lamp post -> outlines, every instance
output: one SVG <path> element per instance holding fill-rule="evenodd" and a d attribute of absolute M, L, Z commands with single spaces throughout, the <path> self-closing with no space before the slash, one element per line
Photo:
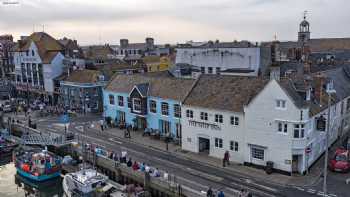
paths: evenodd
<path fill-rule="evenodd" d="M 328 111 L 326 135 L 326 140 L 325 144 L 326 148 L 325 153 L 324 167 L 324 171 L 323 188 L 324 196 L 327 196 L 327 179 L 328 161 L 328 155 L 329 137 L 330 123 L 331 103 L 331 95 L 336 93 L 336 92 L 333 88 L 332 84 L 327 84 L 328 104 Z"/>

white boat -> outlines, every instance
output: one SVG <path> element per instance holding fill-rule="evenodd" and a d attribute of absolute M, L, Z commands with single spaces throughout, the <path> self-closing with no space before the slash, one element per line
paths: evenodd
<path fill-rule="evenodd" d="M 125 189 L 125 187 L 116 183 L 111 183 L 108 178 L 108 177 L 92 169 L 84 169 L 73 173 L 69 173 L 64 176 L 63 183 L 63 189 L 67 197 L 93 197 L 104 196 L 123 197 L 128 195 L 123 192 Z"/>

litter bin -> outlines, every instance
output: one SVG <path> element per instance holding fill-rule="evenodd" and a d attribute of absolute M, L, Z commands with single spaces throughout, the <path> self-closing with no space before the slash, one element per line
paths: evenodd
<path fill-rule="evenodd" d="M 273 167 L 274 163 L 271 161 L 267 161 L 266 163 L 266 167 L 265 171 L 267 174 L 271 174 L 273 171 Z"/>

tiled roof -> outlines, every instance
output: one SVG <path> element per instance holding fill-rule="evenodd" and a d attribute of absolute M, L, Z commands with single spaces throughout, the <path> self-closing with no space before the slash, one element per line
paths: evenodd
<path fill-rule="evenodd" d="M 39 55 L 42 60 L 44 64 L 46 64 L 50 63 L 57 54 L 63 50 L 63 46 L 55 39 L 46 33 L 44 32 L 35 32 L 32 34 L 18 46 L 18 51 L 26 51 L 30 48 L 31 42 L 34 42 L 38 49 Z"/>
<path fill-rule="evenodd" d="M 87 48 L 85 48 L 84 54 L 86 58 L 91 59 L 107 59 L 111 58 L 109 56 L 114 54 L 114 52 L 112 48 L 108 45 L 98 45 L 94 46 L 90 46 Z"/>
<path fill-rule="evenodd" d="M 152 76 L 145 74 L 135 74 L 131 75 L 116 75 L 109 83 L 105 89 L 112 92 L 117 92 L 130 93 L 134 86 L 136 86 L 140 84 L 144 84 L 148 83 L 148 95 L 150 96 L 157 97 L 165 99 L 170 99 L 180 101 L 182 101 L 185 97 L 195 81 L 190 79 L 180 79 L 171 77 L 161 76 Z"/>
<path fill-rule="evenodd" d="M 201 76 L 196 84 L 185 100 L 183 104 L 194 106 L 212 109 L 224 110 L 229 111 L 242 112 L 244 105 L 248 104 L 254 96 L 255 97 L 265 86 L 269 80 L 255 77 L 251 77 L 212 75 L 201 75 Z"/>
<path fill-rule="evenodd" d="M 99 77 L 101 74 L 101 72 L 96 70 L 91 70 L 86 69 L 82 70 L 77 70 L 72 72 L 72 73 L 64 80 L 68 82 L 81 83 L 94 83 L 98 82 Z"/>
<path fill-rule="evenodd" d="M 350 38 L 321 38 L 317 39 L 310 39 L 307 44 L 309 45 L 312 52 L 330 51 L 335 50 L 345 50 L 350 49 Z"/>

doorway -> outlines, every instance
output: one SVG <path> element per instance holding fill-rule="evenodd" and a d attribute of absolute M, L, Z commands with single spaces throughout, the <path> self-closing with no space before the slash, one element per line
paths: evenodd
<path fill-rule="evenodd" d="M 210 140 L 207 138 L 200 137 L 198 138 L 199 144 L 199 152 L 202 153 L 209 154 L 210 148 Z"/>
<path fill-rule="evenodd" d="M 301 170 L 302 160 L 302 155 L 293 155 L 292 158 L 292 173 L 299 173 L 301 172 L 300 168 Z"/>

